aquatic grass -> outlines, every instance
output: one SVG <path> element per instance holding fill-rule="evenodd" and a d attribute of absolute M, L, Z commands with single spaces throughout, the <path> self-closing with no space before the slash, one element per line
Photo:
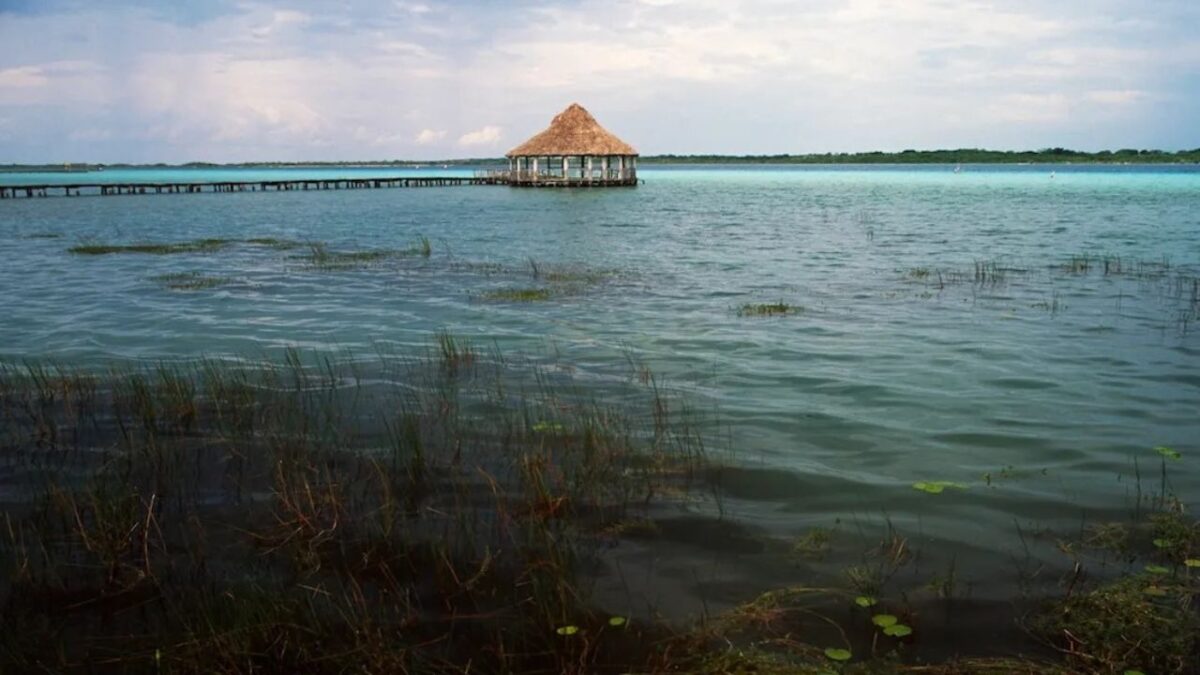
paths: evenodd
<path fill-rule="evenodd" d="M 300 258 L 313 267 L 327 270 L 346 269 L 366 266 L 379 263 L 392 258 L 398 257 L 402 253 L 391 249 L 379 249 L 352 251 L 333 251 L 325 243 L 314 243 L 309 245 L 309 253 Z"/>
<path fill-rule="evenodd" d="M 792 555 L 801 558 L 818 560 L 823 558 L 830 553 L 833 529 L 817 527 L 811 529 L 802 537 L 795 540 L 791 548 Z"/>
<path fill-rule="evenodd" d="M 454 374 L 474 364 L 478 359 L 478 354 L 468 341 L 458 338 L 448 332 L 443 331 L 435 337 L 443 368 L 449 373 Z"/>
<path fill-rule="evenodd" d="M 663 632 L 588 607 L 584 578 L 598 541 L 633 519 L 648 500 L 673 499 L 701 446 L 662 390 L 636 387 L 657 412 L 627 415 L 611 405 L 594 406 L 587 393 L 562 390 L 497 358 L 481 364 L 465 341 L 443 333 L 433 359 L 382 363 L 388 379 L 363 381 L 356 363 L 339 364 L 290 351 L 280 362 L 235 364 L 212 361 L 114 369 L 95 378 L 74 380 L 44 366 L 0 367 L 0 434 L 6 461 L 21 462 L 26 450 L 43 447 L 34 484 L 52 486 L 49 496 L 28 510 L 10 511 L 0 535 L 0 563 L 19 565 L 3 614 L 8 632 L 0 644 L 4 663 L 53 663 L 58 670 L 95 659 L 99 643 L 107 657 L 140 664 L 151 658 L 170 668 L 222 672 L 228 665 L 327 673 L 321 655 L 347 653 L 378 671 L 441 669 L 558 672 L 616 654 L 632 665 L 650 661 Z M 81 435 L 85 446 L 105 449 L 92 463 L 86 452 L 49 453 L 47 441 Z M 528 418 L 553 421 L 554 452 L 544 446 L 545 435 L 527 432 Z M 71 630 L 52 635 L 39 632 L 49 617 L 64 617 Z M 105 623 L 94 618 L 127 607 L 142 608 Z M 477 370 L 473 378 L 450 377 L 468 364 Z M 40 409 L 40 417 L 9 412 Z M 418 609 L 415 597 L 435 603 Z"/>
<path fill-rule="evenodd" d="M 548 301 L 555 297 L 556 293 L 551 289 L 543 287 L 532 287 L 528 288 L 506 288 L 489 291 L 481 295 L 482 300 L 497 302 L 527 303 Z"/>
<path fill-rule="evenodd" d="M 539 359 L 463 357 L 477 352 L 463 339 L 444 332 L 417 356 L 341 362 L 293 350 L 273 362 L 192 362 L 125 365 L 88 373 L 33 364 L 0 365 L 0 455 L 9 467 L 30 467 L 27 479 L 9 471 L 4 480 L 30 486 L 30 501 L 0 516 L 0 565 L 7 575 L 0 662 L 64 672 L 98 660 L 189 672 L 268 671 L 339 672 L 345 664 L 329 654 L 348 654 L 370 672 L 776 672 L 1067 673 L 1071 662 L 1082 672 L 1095 663 L 1077 652 L 1058 664 L 1013 659 L 936 662 L 866 650 L 875 636 L 892 651 L 937 644 L 937 630 L 909 620 L 920 611 L 878 602 L 891 577 L 914 556 L 906 540 L 889 527 L 854 573 L 872 592 L 801 586 L 781 588 L 691 625 L 667 624 L 649 607 L 643 617 L 599 607 L 591 590 L 608 552 L 634 542 L 658 556 L 660 541 L 684 542 L 667 512 L 711 506 L 711 497 L 690 493 L 692 475 L 709 475 L 700 421 L 651 375 L 626 377 L 615 390 L 581 388 Z M 1190 547 L 1193 522 L 1174 510 L 1156 530 L 1138 529 L 1138 543 L 1172 542 L 1152 551 L 1167 574 L 1139 574 L 1138 594 L 1181 611 L 1195 583 L 1185 556 L 1172 567 L 1163 558 Z M 757 549 L 786 563 L 787 541 Z M 728 530 L 706 525 L 690 535 L 693 543 Z M 851 654 L 845 663 L 826 657 L 825 646 Z M 887 613 L 897 620 L 878 627 L 864 618 Z M 1137 655 L 1136 666 L 1153 673 L 1166 671 Z"/>
<path fill-rule="evenodd" d="M 311 244 L 304 242 L 274 238 L 250 238 L 244 239 L 222 238 L 205 238 L 189 241 L 165 243 L 140 243 L 123 245 L 84 243 L 69 248 L 68 252 L 75 255 L 98 256 L 105 255 L 128 254 L 163 255 L 196 253 L 211 253 L 223 250 L 236 245 L 245 245 L 260 246 L 280 250 L 290 250 Z"/>
<path fill-rule="evenodd" d="M 1070 595 L 1048 609 L 1033 621 L 1034 628 L 1063 652 L 1068 662 L 1093 672 L 1122 672 L 1127 669 L 1144 669 L 1150 672 L 1173 673 L 1191 672 L 1196 660 L 1197 641 L 1200 636 L 1200 620 L 1195 612 L 1184 605 L 1158 599 L 1167 597 L 1171 592 L 1144 575 L 1134 575 L 1099 587 L 1089 592 Z"/>
<path fill-rule="evenodd" d="M 230 277 L 208 276 L 198 272 L 180 272 L 155 276 L 151 279 L 166 288 L 172 290 L 189 291 L 204 290 L 218 287 L 229 283 Z"/>
<path fill-rule="evenodd" d="M 152 243 L 122 245 L 82 244 L 69 248 L 68 252 L 75 255 L 93 256 L 119 254 L 141 254 L 162 255 L 196 253 L 209 253 L 221 250 L 233 244 L 236 240 L 211 238 L 185 242 L 156 244 Z"/>
<path fill-rule="evenodd" d="M 766 317 L 779 316 L 798 313 L 803 309 L 780 301 L 775 303 L 748 303 L 741 306 L 736 310 L 739 317 Z"/>
<path fill-rule="evenodd" d="M 45 240 L 58 239 L 63 237 L 62 233 L 50 232 L 34 232 L 22 236 L 21 239 L 34 240 Z"/>
<path fill-rule="evenodd" d="M 276 238 L 272 237 L 257 237 L 240 240 L 243 243 L 257 246 L 261 246 L 277 250 L 291 250 L 305 247 L 311 245 L 311 242 Z"/>
<path fill-rule="evenodd" d="M 329 270 L 339 270 L 366 267 L 383 263 L 387 261 L 417 256 L 427 258 L 432 255 L 432 246 L 428 238 L 421 236 L 413 247 L 401 249 L 334 250 L 322 242 L 312 242 L 308 244 L 309 250 L 308 254 L 297 257 L 315 268 Z"/>

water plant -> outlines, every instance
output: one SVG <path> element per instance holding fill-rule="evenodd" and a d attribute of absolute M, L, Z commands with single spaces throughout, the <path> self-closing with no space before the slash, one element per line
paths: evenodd
<path fill-rule="evenodd" d="M 208 253 L 217 251 L 232 245 L 236 240 L 216 238 L 209 238 L 190 241 L 173 243 L 145 243 L 124 245 L 82 244 L 68 248 L 70 254 L 92 256 L 118 254 L 148 254 L 161 255 L 195 253 Z"/>
<path fill-rule="evenodd" d="M 849 661 L 853 655 L 850 650 L 842 648 L 829 647 L 824 650 L 824 655 L 831 660 L 837 662 L 842 662 Z"/>
<path fill-rule="evenodd" d="M 821 559 L 829 553 L 833 530 L 828 528 L 816 527 L 811 529 L 803 536 L 794 541 L 791 549 L 794 556 L 809 559 Z"/>
<path fill-rule="evenodd" d="M 1159 455 L 1167 459 L 1174 460 L 1179 460 L 1182 458 L 1182 454 L 1172 448 L 1165 446 L 1156 446 L 1153 450 Z"/>
<path fill-rule="evenodd" d="M 965 490 L 967 486 L 963 484 L 951 481 L 920 481 L 912 484 L 913 489 L 930 494 L 941 494 L 947 489 Z"/>
<path fill-rule="evenodd" d="M 1135 575 L 1099 587 L 1088 592 L 1071 594 L 1048 609 L 1032 623 L 1035 630 L 1060 648 L 1069 662 L 1088 672 L 1122 672 L 1127 669 L 1143 669 L 1157 673 L 1191 672 L 1200 631 L 1200 621 L 1195 612 L 1179 603 L 1162 601 L 1171 591 L 1155 582 L 1147 586 L 1147 577 Z"/>
<path fill-rule="evenodd" d="M 193 291 L 214 288 L 226 284 L 231 280 L 227 277 L 211 276 L 196 272 L 181 272 L 154 276 L 152 280 L 171 290 Z"/>
<path fill-rule="evenodd" d="M 741 317 L 751 316 L 756 317 L 765 317 L 785 315 L 799 312 L 802 309 L 780 301 L 775 303 L 748 303 L 739 307 L 736 314 Z"/>
<path fill-rule="evenodd" d="M 513 302 L 524 303 L 548 301 L 554 297 L 554 293 L 551 289 L 543 287 L 532 287 L 530 288 L 506 288 L 490 291 L 481 295 L 484 300 L 496 302 Z"/>
<path fill-rule="evenodd" d="M 147 365 L 87 375 L 33 365 L 0 367 L 0 447 L 7 467 L 24 466 L 28 485 L 5 473 L 5 489 L 31 495 L 31 505 L 6 510 L 0 536 L 0 564 L 9 576 L 0 599 L 6 634 L 0 641 L 0 665 L 22 669 L 40 662 L 65 671 L 102 657 L 169 670 L 213 672 L 253 669 L 335 672 L 342 667 L 322 659 L 332 653 L 347 654 L 376 671 L 596 672 L 595 663 L 648 663 L 661 636 L 589 605 L 583 574 L 592 564 L 598 538 L 610 536 L 618 522 L 634 520 L 647 500 L 683 493 L 689 464 L 700 458 L 700 444 L 661 391 L 631 383 L 658 413 L 626 415 L 499 359 L 472 362 L 466 342 L 443 333 L 431 360 L 386 361 L 365 378 L 359 362 L 339 363 L 291 351 L 280 362 Z M 555 420 L 553 449 L 527 427 L 529 417 Z M 71 630 L 44 633 L 51 620 Z"/>
<path fill-rule="evenodd" d="M 85 243 L 67 249 L 70 254 L 92 256 L 122 254 L 140 254 L 161 255 L 216 252 L 237 245 L 258 246 L 281 250 L 286 250 L 303 247 L 310 244 L 298 241 L 268 237 L 259 237 L 246 239 L 226 238 L 206 238 L 180 242 L 160 243 L 141 243 L 121 245 Z"/>

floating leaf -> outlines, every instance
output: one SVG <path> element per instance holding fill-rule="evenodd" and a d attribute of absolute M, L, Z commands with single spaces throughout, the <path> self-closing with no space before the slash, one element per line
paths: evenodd
<path fill-rule="evenodd" d="M 1166 590 L 1160 587 L 1151 585 L 1145 588 L 1143 592 L 1148 595 L 1159 597 L 1164 596 L 1167 594 Z"/>
<path fill-rule="evenodd" d="M 1181 453 L 1169 447 L 1163 446 L 1156 446 L 1153 450 L 1160 455 L 1168 459 L 1175 460 L 1181 459 Z"/>
<path fill-rule="evenodd" d="M 886 628 L 897 624 L 898 620 L 896 616 L 888 614 L 879 614 L 872 617 L 872 621 L 877 627 Z"/>
<path fill-rule="evenodd" d="M 875 605 L 877 601 L 874 597 L 868 596 L 859 596 L 855 598 L 855 604 L 863 608 L 868 608 Z"/>
<path fill-rule="evenodd" d="M 1184 565 L 1189 568 L 1200 568 L 1200 559 L 1194 558 L 1189 558 L 1184 561 Z"/>
<path fill-rule="evenodd" d="M 1136 670 L 1125 670 L 1122 675 L 1145 675 L 1144 671 Z"/>
<path fill-rule="evenodd" d="M 884 634 L 893 637 L 904 637 L 911 634 L 912 630 L 909 626 L 901 624 L 894 624 L 883 629 Z"/>
<path fill-rule="evenodd" d="M 566 625 L 556 629 L 556 634 L 563 636 L 569 636 L 577 634 L 579 631 L 579 627 L 575 625 Z"/>
<path fill-rule="evenodd" d="M 1170 540 L 1162 538 L 1155 538 L 1152 542 L 1155 547 L 1162 549 L 1169 548 L 1172 546 L 1172 542 Z"/>
<path fill-rule="evenodd" d="M 948 488 L 962 489 L 966 489 L 965 485 L 951 481 L 922 481 L 911 484 L 914 489 L 930 494 L 939 494 L 943 492 Z"/>
<path fill-rule="evenodd" d="M 626 625 L 627 621 L 626 617 L 617 616 L 609 618 L 608 623 L 609 625 L 615 627 L 620 627 Z"/>
<path fill-rule="evenodd" d="M 824 653 L 826 657 L 832 660 L 842 662 L 850 660 L 852 658 L 852 654 L 849 650 L 831 647 L 824 650 Z"/>
<path fill-rule="evenodd" d="M 1151 574 L 1158 575 L 1164 575 L 1169 573 L 1169 569 L 1163 566 L 1159 565 L 1148 565 L 1145 567 L 1145 571 Z"/>

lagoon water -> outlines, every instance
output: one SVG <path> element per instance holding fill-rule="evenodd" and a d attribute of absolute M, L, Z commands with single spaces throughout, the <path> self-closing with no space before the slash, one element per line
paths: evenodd
<path fill-rule="evenodd" d="M 0 201 L 0 361 L 47 360 L 91 367 L 117 360 L 271 356 L 290 346 L 369 357 L 377 350 L 424 350 L 441 329 L 508 352 L 554 353 L 582 384 L 627 376 L 630 355 L 719 419 L 729 460 L 748 469 L 722 505 L 728 514 L 780 538 L 799 537 L 811 527 L 857 528 L 855 523 L 887 519 L 914 542 L 952 552 L 954 560 L 1010 560 L 1029 545 L 1017 532 L 1077 533 L 1083 522 L 1129 519 L 1137 490 L 1156 491 L 1165 465 L 1170 489 L 1192 507 L 1200 496 L 1200 324 L 1194 281 L 1200 273 L 1200 169 L 1190 167 L 937 167 L 718 167 L 644 168 L 638 189 L 536 190 L 484 187 L 30 199 Z M 433 256 L 358 268 L 313 270 L 292 252 L 252 246 L 196 254 L 77 256 L 66 251 L 81 242 L 113 244 L 260 237 L 326 242 L 332 250 L 403 249 L 424 234 L 433 243 Z M 191 179 L 204 180 L 346 175 L 349 170 L 173 170 L 44 175 L 0 174 L 4 183 Z M 601 282 L 538 303 L 488 302 L 491 290 L 533 286 L 529 259 L 547 268 L 566 265 L 603 273 Z M 224 286 L 192 291 L 166 289 L 153 277 L 179 271 L 228 277 Z M 739 316 L 742 304 L 782 301 L 799 309 L 783 317 Z M 913 482 L 942 480 L 967 486 L 932 496 L 912 489 Z M 742 597 L 758 570 L 733 571 L 730 597 Z M 969 580 L 983 596 L 997 565 Z M 1151 449 L 1174 447 L 1184 458 L 1167 463 Z M 778 568 L 767 586 L 797 572 Z M 1085 271 L 1072 256 L 1094 257 Z M 1046 565 L 1067 564 L 1046 550 Z"/>

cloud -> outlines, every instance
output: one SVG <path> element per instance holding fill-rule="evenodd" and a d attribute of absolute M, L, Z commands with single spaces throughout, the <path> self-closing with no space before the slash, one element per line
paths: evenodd
<path fill-rule="evenodd" d="M 423 3 L 415 2 L 410 2 L 402 0 L 399 0 L 394 3 L 397 9 L 413 14 L 421 15 L 430 13 L 432 9 L 430 6 Z"/>
<path fill-rule="evenodd" d="M 1147 98 L 1147 93 L 1140 90 L 1128 89 L 1130 90 L 1104 90 L 1087 92 L 1086 99 L 1093 102 L 1107 105 L 1122 106 L 1138 102 Z"/>
<path fill-rule="evenodd" d="M 602 3 L 436 3 L 419 0 L 287 3 L 270 0 L 180 0 L 168 11 L 152 0 L 112 0 L 101 8 L 72 0 L 22 1 L 16 11 L 0 12 L 0 116 L 11 121 L 5 153 L 20 162 L 67 156 L 98 160 L 91 152 L 128 152 L 106 160 L 362 159 L 381 147 L 397 153 L 464 153 L 495 149 L 505 137 L 533 134 L 570 101 L 581 101 L 604 125 L 645 152 L 778 153 L 958 146 L 1099 148 L 1136 146 L 1195 147 L 1195 118 L 1200 112 L 1200 46 L 1190 28 L 1200 23 L 1200 5 L 1184 0 L 1034 3 L 1030 0 L 848 0 L 796 3 L 783 0 L 612 0 Z M 111 130 L 74 136 L 63 129 Z"/>
<path fill-rule="evenodd" d="M 427 145 L 435 143 L 445 138 L 447 132 L 443 130 L 435 130 L 426 128 L 419 132 L 414 139 L 414 142 L 419 145 Z"/>
<path fill-rule="evenodd" d="M 41 87 L 48 84 L 49 80 L 42 68 L 34 66 L 25 66 L 0 70 L 0 88 L 10 87 L 15 88 Z"/>
<path fill-rule="evenodd" d="M 472 146 L 493 145 L 501 138 L 502 130 L 497 126 L 489 125 L 476 130 L 463 134 L 458 140 L 459 146 Z"/>

